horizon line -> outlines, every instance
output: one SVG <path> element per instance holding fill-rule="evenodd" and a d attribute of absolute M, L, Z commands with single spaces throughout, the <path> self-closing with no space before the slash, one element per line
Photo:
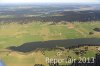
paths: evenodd
<path fill-rule="evenodd" d="M 84 3 L 80 2 L 81 3 L 77 2 L 79 3 L 69 2 L 24 2 L 16 3 L 18 2 L 14 3 L 10 3 L 4 2 L 0 2 L 0 4 L 100 4 L 100 3 L 94 2 L 92 2 L 88 3 L 90 2 L 85 3 L 87 2 Z"/>

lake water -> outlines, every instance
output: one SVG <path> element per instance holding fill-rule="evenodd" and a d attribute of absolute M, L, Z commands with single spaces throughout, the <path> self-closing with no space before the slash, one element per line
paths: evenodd
<path fill-rule="evenodd" d="M 20 46 L 15 47 L 17 46 L 12 46 L 8 48 L 15 51 L 24 52 L 29 52 L 34 50 L 38 48 L 48 48 L 46 49 L 50 48 L 63 47 L 68 48 L 72 48 L 82 46 L 100 46 L 100 38 L 81 38 L 77 39 L 73 39 L 59 40 L 55 40 L 47 41 L 35 42 L 31 42 L 25 43 Z"/>

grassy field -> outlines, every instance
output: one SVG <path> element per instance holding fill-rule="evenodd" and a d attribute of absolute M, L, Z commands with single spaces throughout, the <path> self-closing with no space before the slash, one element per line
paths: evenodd
<path fill-rule="evenodd" d="M 2 22 L 0 25 L 0 51 L 4 50 L 8 50 L 4 48 L 6 48 L 12 46 L 16 46 L 24 44 L 22 43 L 33 42 L 40 41 L 57 40 L 69 39 L 82 38 L 100 38 L 100 32 L 97 32 L 92 29 L 96 28 L 100 28 L 100 22 L 79 22 L 69 23 L 69 22 L 65 24 L 61 23 L 62 22 L 55 24 L 54 24 L 51 22 L 46 23 L 38 22 L 34 22 L 25 24 L 11 23 L 7 24 L 9 23 L 3 24 Z M 45 61 L 45 57 L 55 57 L 59 58 L 56 55 L 57 51 L 58 52 L 62 50 L 56 50 L 50 51 L 46 50 L 44 53 L 46 54 L 44 56 L 41 51 L 34 52 L 26 54 L 21 53 L 12 51 L 10 52 L 0 52 L 0 57 L 6 62 L 7 66 L 33 66 L 35 64 L 42 64 L 46 66 L 48 66 Z M 60 57 L 63 58 L 70 55 L 71 57 L 78 58 L 79 56 L 75 54 L 73 50 L 70 50 L 66 49 L 63 51 L 63 55 Z M 96 49 L 97 49 L 96 47 L 90 47 L 89 49 L 84 56 L 87 57 L 89 56 L 90 57 L 94 56 L 97 51 Z M 89 36 L 89 32 L 93 32 L 95 34 L 90 35 Z M 81 47 L 79 48 L 78 49 L 79 50 L 85 47 Z M 76 49 L 78 48 L 74 48 Z M 92 48 L 92 50 L 90 49 Z"/>

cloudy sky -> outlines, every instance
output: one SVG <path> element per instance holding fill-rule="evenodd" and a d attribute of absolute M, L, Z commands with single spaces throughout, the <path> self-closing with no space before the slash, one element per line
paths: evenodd
<path fill-rule="evenodd" d="M 49 3 L 53 3 L 57 2 L 62 3 L 99 3 L 100 1 L 100 0 L 0 0 L 0 3 L 33 3 L 31 2 L 36 3 L 38 2 L 43 3 L 48 2 Z"/>

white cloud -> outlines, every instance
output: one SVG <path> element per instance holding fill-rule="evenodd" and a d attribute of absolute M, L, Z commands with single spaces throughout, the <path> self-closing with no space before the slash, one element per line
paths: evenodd
<path fill-rule="evenodd" d="M 29 2 L 63 2 L 66 3 L 64 2 L 69 3 L 84 3 L 93 2 L 97 2 L 97 0 L 1 0 L 0 2 L 9 3 L 16 3 Z"/>

